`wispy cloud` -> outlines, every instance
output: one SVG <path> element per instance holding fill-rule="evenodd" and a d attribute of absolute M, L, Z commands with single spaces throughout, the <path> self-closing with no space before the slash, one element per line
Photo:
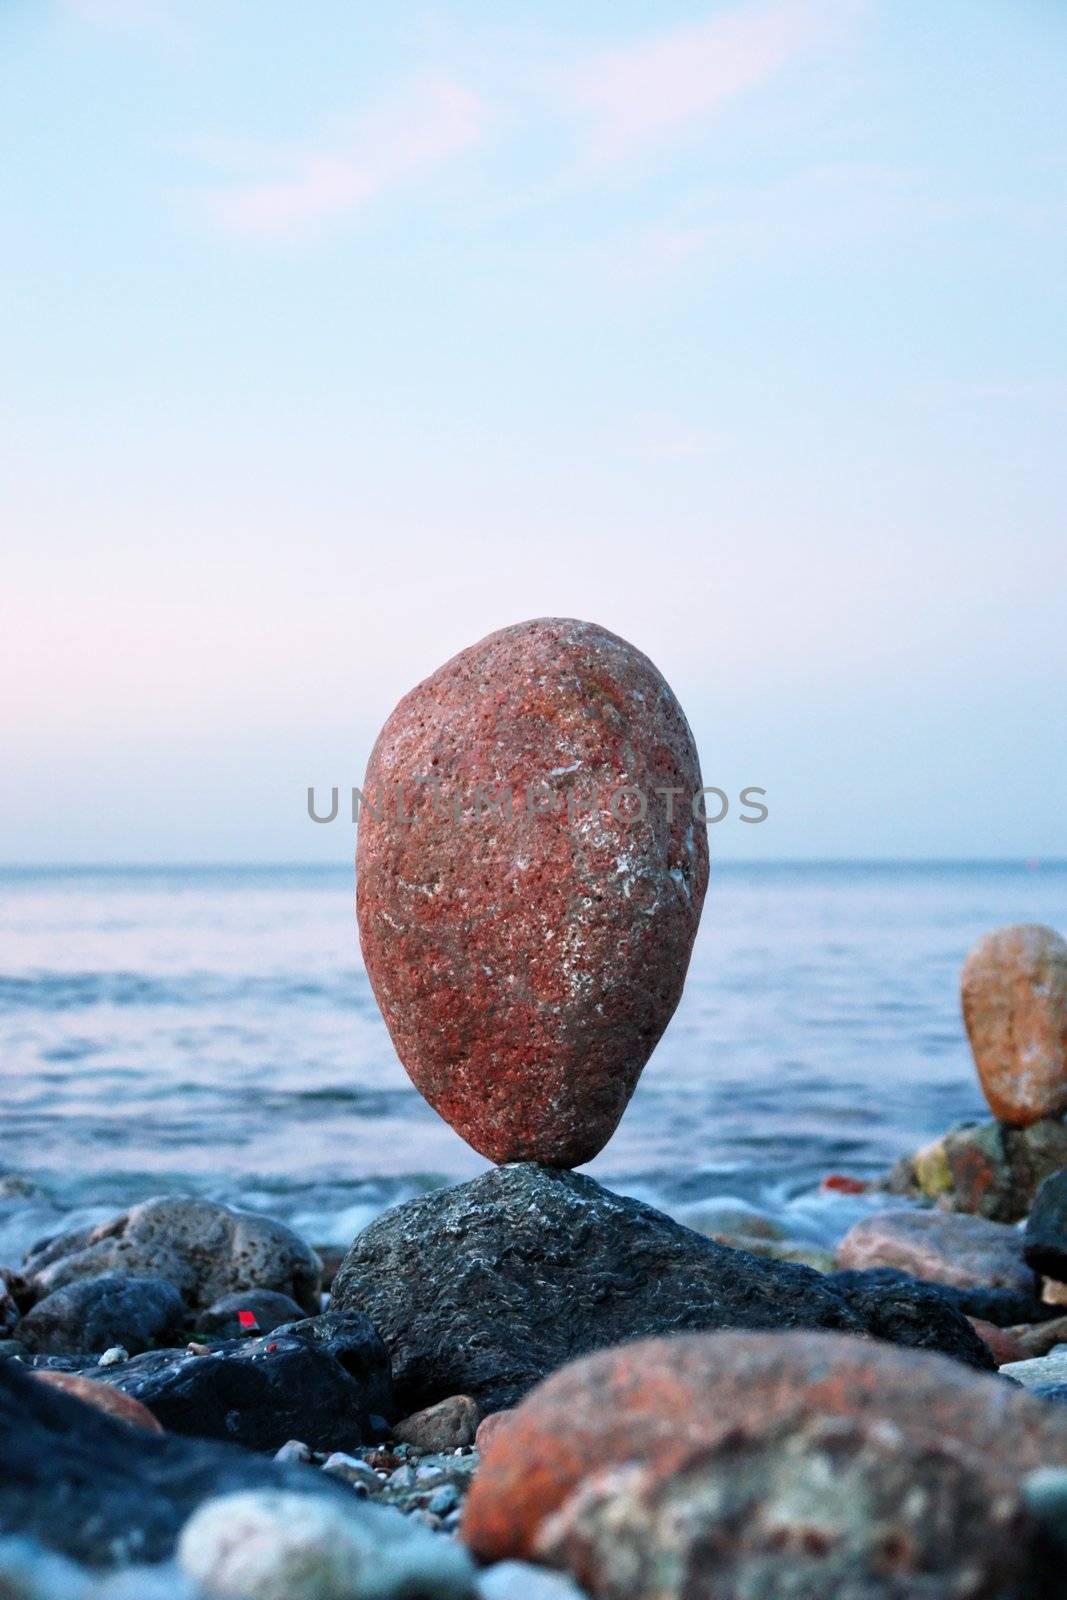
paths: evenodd
<path fill-rule="evenodd" d="M 705 123 L 740 95 L 763 86 L 800 54 L 833 37 L 841 25 L 863 9 L 863 0 L 756 0 L 703 22 L 675 28 L 628 46 L 604 51 L 569 74 L 564 84 L 564 102 L 588 123 L 588 155 L 595 161 L 615 161 L 685 134 Z"/>
<path fill-rule="evenodd" d="M 423 77 L 396 94 L 336 125 L 328 136 L 312 147 L 257 150 L 232 146 L 212 150 L 215 161 L 248 174 L 210 192 L 204 199 L 206 213 L 219 228 L 236 235 L 267 238 L 303 237 L 352 214 L 370 202 L 406 184 L 418 182 L 482 142 L 488 120 L 487 108 L 479 96 L 448 77 Z"/>

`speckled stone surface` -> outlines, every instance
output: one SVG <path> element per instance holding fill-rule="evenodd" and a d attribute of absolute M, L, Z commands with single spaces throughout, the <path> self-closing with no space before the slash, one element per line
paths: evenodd
<path fill-rule="evenodd" d="M 967 956 L 961 979 L 963 1013 L 982 1088 L 994 1115 L 1003 1122 L 1022 1127 L 1067 1112 L 1067 942 L 1051 928 L 1038 925 L 1015 925 L 998 929 L 979 940 Z"/>
<path fill-rule="evenodd" d="M 357 854 L 357 900 L 360 936 L 368 974 L 398 1054 L 422 1095 L 476 1150 L 497 1163 L 524 1159 L 568 1168 L 590 1160 L 608 1141 L 680 997 L 708 881 L 707 827 L 693 819 L 692 798 L 702 783 L 694 739 L 677 700 L 656 667 L 635 648 L 597 625 L 544 618 L 506 628 L 464 651 L 411 691 L 392 712 L 375 745 L 364 781 Z"/>
<path fill-rule="evenodd" d="M 641 1341 L 577 1361 L 538 1386 L 487 1445 L 464 1512 L 462 1535 L 479 1559 L 539 1558 L 566 1565 L 590 1593 L 605 1600 L 754 1595 L 986 1596 L 1015 1593 L 1022 1548 L 1019 1503 L 1022 1476 L 1040 1465 L 1067 1465 L 1067 1413 L 991 1375 L 972 1372 L 945 1357 L 837 1333 L 721 1333 Z M 622 1538 L 636 1564 L 621 1573 L 612 1553 Z"/>

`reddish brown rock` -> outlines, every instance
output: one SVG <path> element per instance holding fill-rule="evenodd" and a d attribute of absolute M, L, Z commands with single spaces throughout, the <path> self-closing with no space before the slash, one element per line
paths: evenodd
<path fill-rule="evenodd" d="M 963 1288 L 1008 1288 L 1023 1294 L 1033 1294 L 1037 1281 L 1023 1259 L 1023 1238 L 1017 1229 L 976 1216 L 949 1212 L 896 1209 L 872 1214 L 856 1223 L 838 1247 L 837 1256 L 840 1266 L 847 1269 L 896 1268 L 923 1280 Z"/>
<path fill-rule="evenodd" d="M 482 1413 L 476 1401 L 467 1395 L 455 1395 L 413 1414 L 394 1426 L 393 1433 L 396 1440 L 410 1445 L 422 1452 L 439 1453 L 473 1444 L 482 1418 Z"/>
<path fill-rule="evenodd" d="M 490 1440 L 507 1422 L 513 1414 L 515 1408 L 505 1408 L 484 1418 L 478 1428 L 475 1440 L 476 1447 L 480 1452 L 484 1452 Z"/>
<path fill-rule="evenodd" d="M 142 1403 L 105 1382 L 94 1380 L 78 1374 L 54 1370 L 35 1370 L 31 1374 L 35 1380 L 48 1384 L 121 1421 L 148 1431 L 160 1433 L 164 1431 L 155 1416 Z"/>
<path fill-rule="evenodd" d="M 963 1013 L 983 1092 L 996 1118 L 1018 1127 L 1067 1112 L 1067 943 L 1054 930 L 1038 925 L 1014 925 L 997 930 L 981 938 L 966 957 L 961 980 Z"/>
<path fill-rule="evenodd" d="M 1007 1363 L 1027 1359 L 1028 1351 L 1011 1330 L 1000 1328 L 980 1318 L 968 1317 L 968 1321 L 990 1349 L 998 1367 Z"/>
<path fill-rule="evenodd" d="M 464 1512 L 462 1536 L 480 1559 L 534 1558 L 565 1567 L 598 1600 L 728 1600 L 744 1595 L 783 1593 L 829 1600 L 842 1595 L 899 1596 L 915 1593 L 978 1597 L 1015 1591 L 1026 1557 L 1020 1481 L 1037 1466 L 1067 1465 L 1067 1409 L 1049 1405 L 994 1377 L 976 1374 L 941 1356 L 832 1333 L 727 1333 L 650 1340 L 599 1353 L 559 1371 L 534 1391 L 487 1445 Z"/>
<path fill-rule="evenodd" d="M 647 1060 L 679 1001 L 707 884 L 707 828 L 694 820 L 691 801 L 702 784 L 693 735 L 669 686 L 645 655 L 597 625 L 544 618 L 504 629 L 464 651 L 405 696 L 389 718 L 373 749 L 365 781 L 357 853 L 357 901 L 361 942 L 370 980 L 398 1053 L 420 1093 L 474 1148 L 494 1162 L 527 1161 L 569 1168 L 593 1158 L 613 1133 Z"/>

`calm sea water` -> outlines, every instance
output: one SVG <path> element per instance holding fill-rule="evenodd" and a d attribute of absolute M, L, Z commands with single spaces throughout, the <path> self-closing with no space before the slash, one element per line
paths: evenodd
<path fill-rule="evenodd" d="M 392 1049 L 359 958 L 350 874 L 332 869 L 266 868 L 0 871 L 0 1172 L 29 1178 L 38 1187 L 0 1181 L 0 1262 L 66 1221 L 96 1218 L 156 1192 L 195 1191 L 280 1215 L 317 1242 L 345 1242 L 384 1206 L 433 1184 L 473 1175 L 485 1166 L 413 1091 Z M 1067 927 L 1067 864 L 1049 865 L 732 865 L 716 868 L 683 1003 L 646 1071 L 618 1133 L 590 1170 L 611 1186 L 677 1210 L 702 1199 L 732 1196 L 788 1216 L 794 1233 L 824 1241 L 842 1232 L 865 1203 L 820 1195 L 818 1182 L 831 1170 L 873 1176 L 929 1135 L 983 1110 L 958 1010 L 958 972 L 967 948 L 982 931 L 1008 921 L 1039 921 Z"/>

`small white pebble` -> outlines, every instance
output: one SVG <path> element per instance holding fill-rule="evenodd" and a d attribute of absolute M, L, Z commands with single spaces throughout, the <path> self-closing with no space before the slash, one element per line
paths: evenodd
<path fill-rule="evenodd" d="M 100 1357 L 97 1364 L 101 1367 L 106 1367 L 125 1362 L 130 1359 L 128 1351 L 124 1347 L 117 1345 L 107 1349 Z"/>

